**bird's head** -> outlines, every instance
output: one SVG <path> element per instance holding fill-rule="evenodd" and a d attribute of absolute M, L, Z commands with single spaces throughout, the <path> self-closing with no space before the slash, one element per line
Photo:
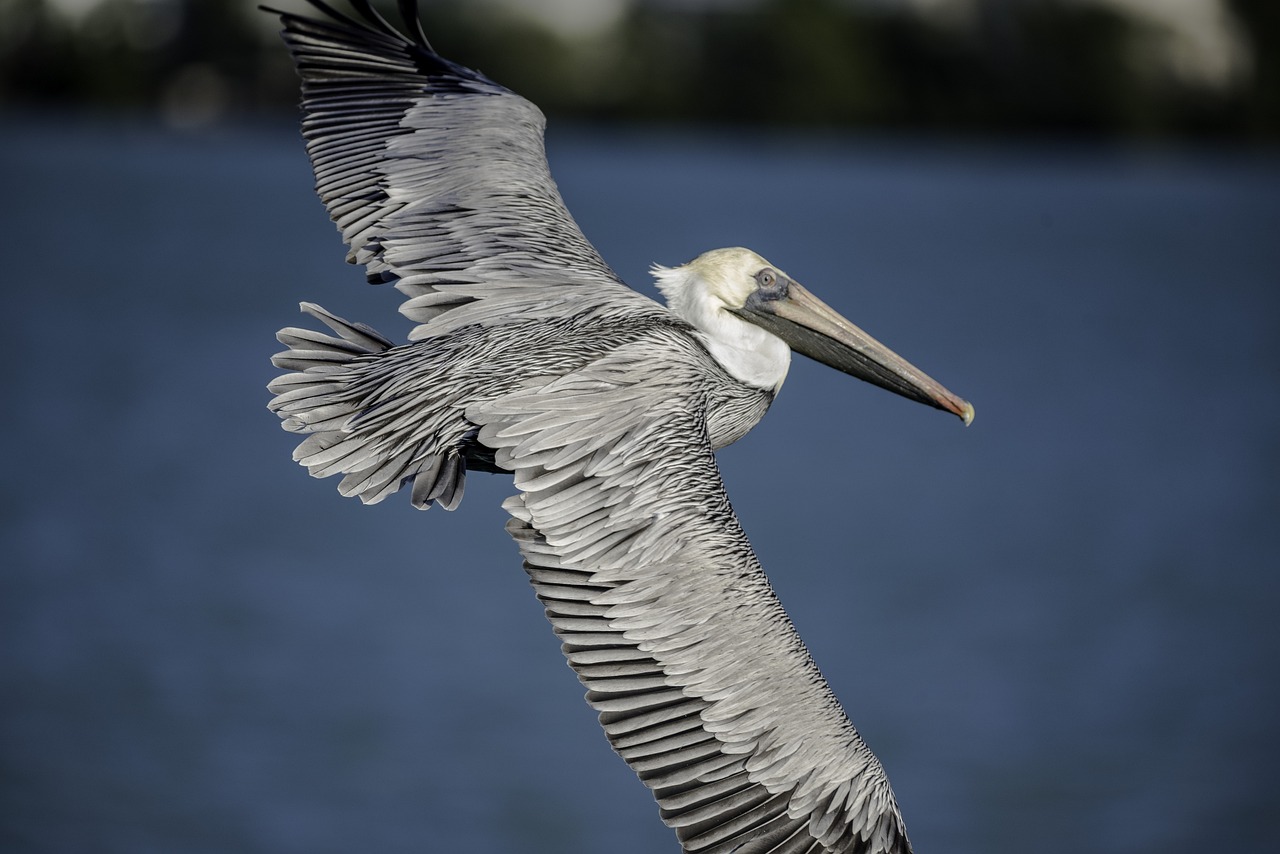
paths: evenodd
<path fill-rule="evenodd" d="M 653 274 L 672 311 L 701 331 L 713 355 L 738 379 L 764 387 L 780 388 L 789 363 L 790 349 L 844 372 L 908 398 L 953 413 L 969 424 L 974 416 L 973 406 L 955 395 L 819 300 L 792 278 L 754 252 L 741 248 L 712 250 L 675 269 L 654 265 Z"/>

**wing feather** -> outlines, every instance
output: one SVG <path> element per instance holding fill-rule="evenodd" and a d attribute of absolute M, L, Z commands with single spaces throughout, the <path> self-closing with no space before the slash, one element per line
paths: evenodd
<path fill-rule="evenodd" d="M 370 283 L 394 282 L 408 298 L 401 311 L 420 325 L 409 336 L 415 340 L 477 322 L 491 323 L 500 318 L 546 318 L 593 312 L 604 314 L 661 311 L 659 305 L 625 286 L 588 241 L 568 211 L 551 176 L 544 148 L 545 119 L 536 106 L 476 72 L 439 56 L 424 38 L 414 2 L 400 3 L 409 36 L 397 31 L 365 0 L 351 0 L 358 17 L 344 15 L 320 0 L 307 0 L 324 15 L 323 20 L 275 10 L 302 81 L 303 132 L 316 177 L 316 189 L 349 248 L 348 261 L 365 266 Z"/>
<path fill-rule="evenodd" d="M 613 746 L 653 791 L 666 820 L 689 852 L 867 852 L 905 854 L 911 850 L 885 773 L 837 704 L 778 603 L 731 509 L 719 477 L 700 402 L 710 368 L 689 338 L 672 335 L 665 341 L 639 340 L 563 377 L 466 409 L 499 464 L 513 471 L 522 493 L 505 504 L 514 517 L 508 527 L 525 556 L 525 568 Z"/>

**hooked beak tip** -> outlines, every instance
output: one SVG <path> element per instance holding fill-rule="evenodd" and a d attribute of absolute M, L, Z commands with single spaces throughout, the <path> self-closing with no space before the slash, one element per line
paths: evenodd
<path fill-rule="evenodd" d="M 964 426 L 968 427 L 973 421 L 975 414 L 974 406 L 967 401 L 952 394 L 938 386 L 935 394 L 931 395 L 932 399 L 923 401 L 929 403 L 935 407 L 954 414 L 962 420 Z"/>

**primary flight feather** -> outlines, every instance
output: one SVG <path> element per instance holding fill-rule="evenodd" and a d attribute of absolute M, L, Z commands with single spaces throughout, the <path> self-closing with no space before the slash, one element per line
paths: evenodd
<path fill-rule="evenodd" d="M 713 452 L 743 436 L 762 417 L 785 379 L 792 350 L 970 422 L 973 409 L 821 302 L 781 270 L 744 248 L 719 249 L 674 268 L 654 267 L 666 307 L 626 287 L 583 236 L 554 187 L 543 148 L 544 118 L 535 106 L 483 76 L 436 54 L 421 31 L 414 2 L 401 1 L 407 35 L 394 28 L 365 0 L 352 0 L 355 17 L 310 0 L 321 19 L 277 11 L 303 83 L 303 130 L 321 198 L 370 282 L 392 282 L 406 297 L 400 311 L 418 324 L 403 345 L 304 302 L 328 332 L 284 328 L 271 406 L 287 430 L 306 436 L 293 455 L 316 476 L 342 475 L 339 491 L 372 504 L 408 485 L 414 506 L 456 508 L 469 470 L 512 473 L 517 493 L 504 503 L 527 573 L 612 745 L 649 787 L 685 851 L 712 854 L 903 854 L 912 850 L 883 768 L 844 714 L 779 603 L 726 497 Z"/>

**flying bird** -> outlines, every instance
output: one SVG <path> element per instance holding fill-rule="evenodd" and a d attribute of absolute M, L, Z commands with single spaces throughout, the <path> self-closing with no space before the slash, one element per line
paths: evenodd
<path fill-rule="evenodd" d="M 458 506 L 468 471 L 511 473 L 517 493 L 503 503 L 524 568 L 612 746 L 650 789 L 685 852 L 760 854 L 911 852 L 900 811 L 883 770 L 834 697 L 776 597 L 728 501 L 713 452 L 741 438 L 764 415 L 784 382 L 793 350 L 890 391 L 970 420 L 974 409 L 834 311 L 776 266 L 745 248 L 716 249 L 676 267 L 653 267 L 666 306 L 626 286 L 580 232 L 550 176 L 543 143 L 544 117 L 534 105 L 493 81 L 434 52 L 422 29 L 414 2 L 402 0 L 403 33 L 364 0 L 352 0 L 354 16 L 312 0 L 322 19 L 274 10 L 302 79 L 303 131 L 319 195 L 370 283 L 392 283 L 406 298 L 399 310 L 417 324 L 404 344 L 305 302 L 301 308 L 328 330 L 285 328 L 271 405 L 287 430 L 305 436 L 293 456 L 317 478 L 340 474 L 339 492 L 373 504 L 407 486 L 414 507 Z"/>

